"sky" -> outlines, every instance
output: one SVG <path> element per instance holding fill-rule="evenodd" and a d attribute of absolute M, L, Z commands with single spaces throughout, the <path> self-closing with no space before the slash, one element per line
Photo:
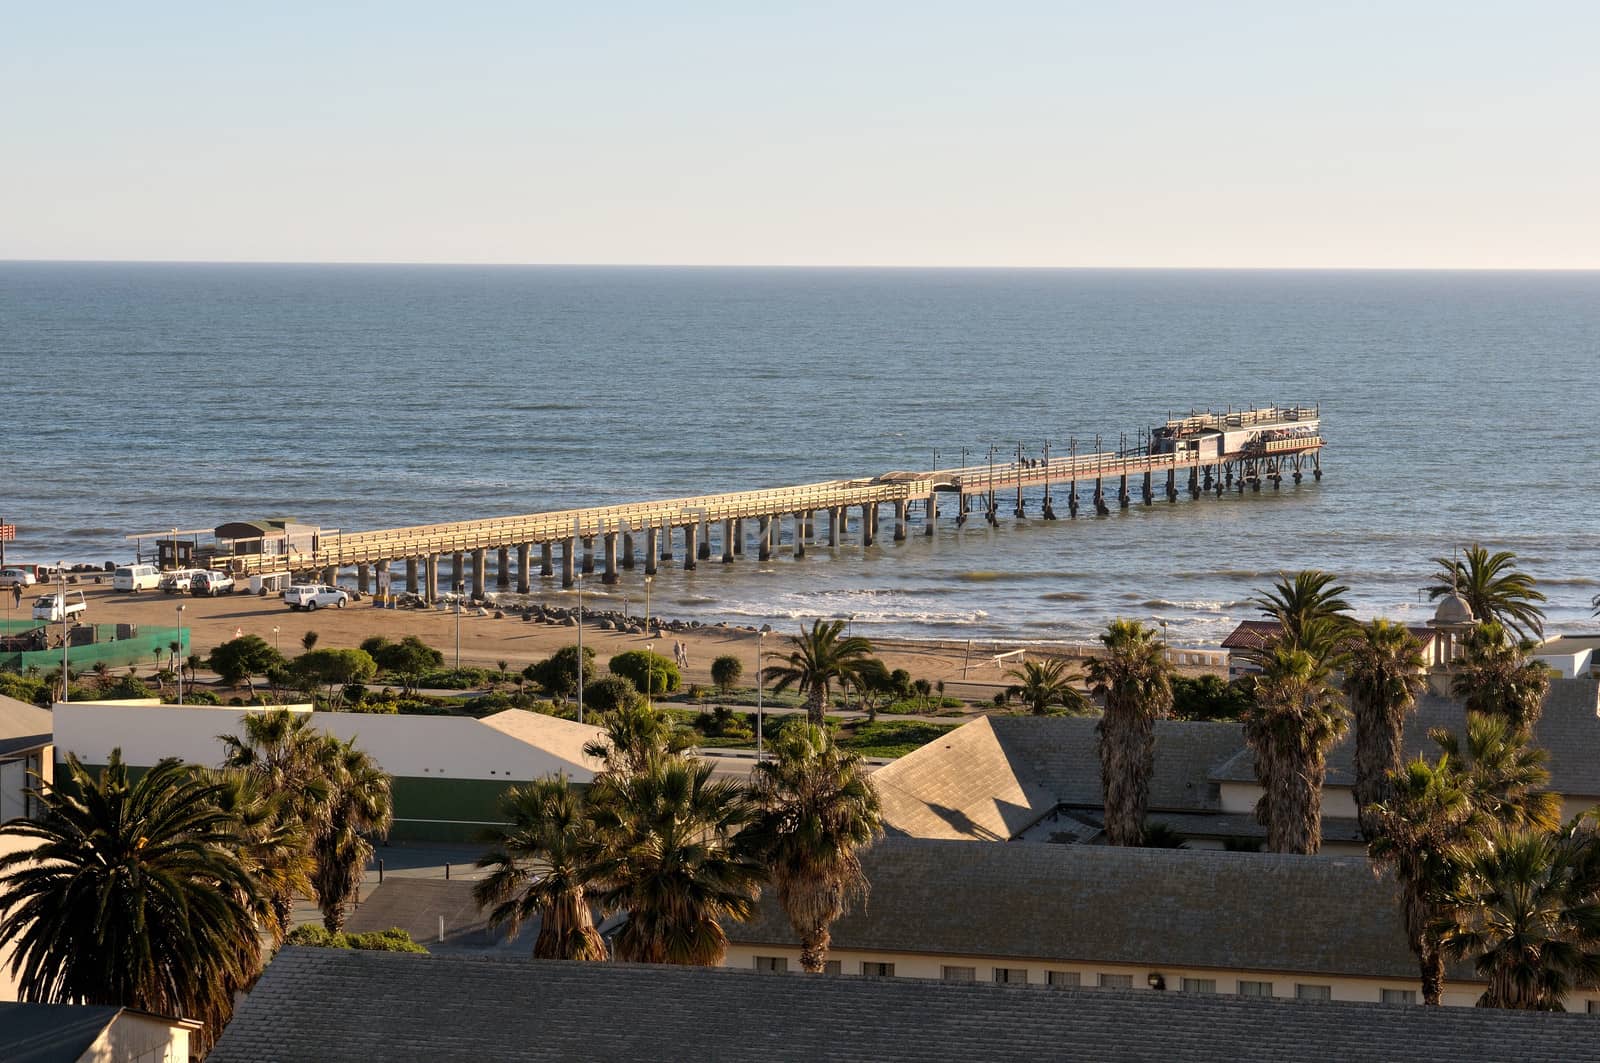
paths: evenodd
<path fill-rule="evenodd" d="M 1016 2 L 610 3 L 17 3 L 6 3 L 0 42 L 0 259 L 1089 267 L 1600 268 L 1600 5 L 1589 3 Z"/>

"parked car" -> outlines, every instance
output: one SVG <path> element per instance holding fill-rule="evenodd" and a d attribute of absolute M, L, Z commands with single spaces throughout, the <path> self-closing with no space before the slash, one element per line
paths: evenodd
<path fill-rule="evenodd" d="M 194 596 L 214 597 L 220 595 L 233 593 L 235 588 L 235 580 L 223 572 L 212 570 L 203 570 L 194 574 L 191 580 L 190 593 Z"/>
<path fill-rule="evenodd" d="M 191 569 L 175 569 L 163 574 L 160 581 L 159 588 L 162 592 L 170 594 L 191 592 L 194 577 L 205 570 Z"/>
<path fill-rule="evenodd" d="M 86 603 L 83 591 L 60 592 L 38 597 L 33 605 L 32 614 L 33 619 L 49 622 L 59 622 L 65 619 L 75 619 L 86 613 Z"/>
<path fill-rule="evenodd" d="M 8 568 L 0 569 L 0 587 L 10 588 L 15 586 L 26 587 L 32 586 L 38 582 L 36 575 L 31 568 Z"/>
<path fill-rule="evenodd" d="M 160 570 L 154 564 L 137 564 L 115 568 L 113 576 L 113 590 L 135 592 L 158 589 L 161 581 Z"/>
<path fill-rule="evenodd" d="M 350 599 L 349 593 L 340 588 L 324 584 L 298 584 L 290 586 L 284 593 L 284 600 L 293 611 L 303 609 L 310 611 L 330 606 L 342 609 Z"/>

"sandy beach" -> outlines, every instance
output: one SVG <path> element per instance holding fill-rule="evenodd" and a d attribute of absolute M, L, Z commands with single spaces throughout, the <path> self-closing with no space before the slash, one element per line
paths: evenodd
<path fill-rule="evenodd" d="M 204 657 L 214 646 L 242 634 L 254 634 L 279 647 L 288 656 L 300 652 L 302 635 L 316 630 L 319 647 L 354 647 L 373 634 L 395 639 L 414 634 L 444 652 L 447 666 L 455 662 L 458 619 L 452 610 L 378 609 L 368 597 L 339 609 L 292 611 L 278 599 L 242 595 L 205 598 L 149 592 L 128 594 L 90 583 L 83 587 L 89 606 L 86 620 L 96 623 L 175 624 L 179 604 L 193 650 Z M 1005 673 L 1019 662 L 1015 655 L 996 663 L 994 656 L 1017 648 L 988 642 L 958 643 L 934 641 L 874 639 L 875 650 L 890 669 L 904 668 L 916 679 L 945 683 L 948 695 L 975 702 L 987 700 L 1012 682 Z M 466 610 L 459 619 L 460 661 L 465 666 L 494 667 L 503 659 L 514 672 L 576 641 L 576 628 L 522 619 L 513 611 L 496 620 L 491 609 L 488 617 Z M 684 682 L 710 684 L 710 664 L 717 657 L 728 653 L 743 659 L 747 678 L 755 672 L 759 634 L 744 627 L 707 626 L 683 632 L 663 631 L 661 637 L 604 631 L 586 623 L 583 642 L 594 649 L 602 665 L 612 654 L 653 644 L 656 651 L 671 657 L 673 640 L 685 643 L 689 661 Z M 787 636 L 798 632 L 798 626 L 774 629 L 765 640 L 766 655 L 788 651 Z M 1073 655 L 1073 650 L 1050 645 L 1050 655 Z M 1040 657 L 1047 649 L 1043 646 L 1029 656 Z"/>

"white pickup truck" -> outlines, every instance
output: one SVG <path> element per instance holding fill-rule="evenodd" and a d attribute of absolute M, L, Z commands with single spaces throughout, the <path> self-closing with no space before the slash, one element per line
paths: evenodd
<path fill-rule="evenodd" d="M 81 617 L 86 611 L 86 603 L 83 591 L 69 591 L 40 596 L 35 600 L 32 611 L 32 619 L 50 622 L 60 622 L 66 619 L 75 619 Z"/>
<path fill-rule="evenodd" d="M 349 593 L 343 589 L 323 584 L 296 584 L 289 587 L 283 594 L 283 599 L 291 610 L 301 610 L 314 611 L 319 608 L 331 606 L 342 609 L 350 598 Z"/>

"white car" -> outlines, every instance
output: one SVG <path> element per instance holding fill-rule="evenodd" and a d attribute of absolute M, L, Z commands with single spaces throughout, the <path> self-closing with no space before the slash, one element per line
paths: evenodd
<path fill-rule="evenodd" d="M 297 584 L 289 587 L 282 597 L 291 610 L 301 610 L 314 611 L 319 608 L 331 606 L 342 609 L 350 599 L 349 593 L 343 589 L 323 584 Z"/>
<path fill-rule="evenodd" d="M 196 572 L 191 578 L 190 593 L 194 596 L 214 597 L 223 594 L 233 594 L 235 589 L 235 580 L 223 572 L 211 570 Z"/>
<path fill-rule="evenodd" d="M 6 568 L 0 571 L 0 587 L 11 587 L 15 586 L 26 587 L 34 585 L 37 581 L 35 574 L 30 569 L 16 568 Z"/>

